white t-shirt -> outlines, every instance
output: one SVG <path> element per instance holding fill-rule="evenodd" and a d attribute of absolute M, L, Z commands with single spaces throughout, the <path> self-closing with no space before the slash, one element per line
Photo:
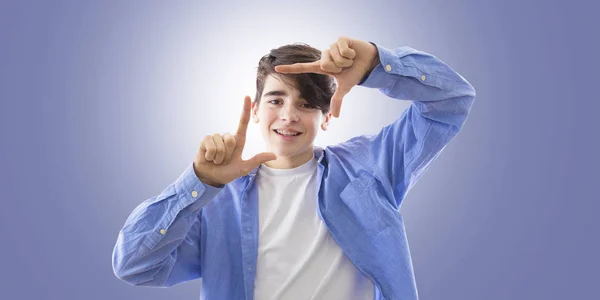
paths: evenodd
<path fill-rule="evenodd" d="M 254 295 L 256 300 L 279 299 L 293 300 L 324 299 L 330 300 L 343 299 L 373 299 L 374 294 L 372 281 L 356 268 L 339 247 L 318 214 L 316 194 L 317 161 L 314 156 L 310 161 L 293 169 L 273 169 L 261 164 L 257 175 L 258 193 L 259 231 L 258 253 Z"/>

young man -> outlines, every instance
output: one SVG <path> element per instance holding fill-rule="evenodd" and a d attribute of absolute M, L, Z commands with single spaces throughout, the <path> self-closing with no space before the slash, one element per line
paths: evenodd
<path fill-rule="evenodd" d="M 120 232 L 113 254 L 113 268 L 117 277 L 131 284 L 143 286 L 169 286 L 202 277 L 202 299 L 418 299 L 407 240 L 399 208 L 406 193 L 463 125 L 475 96 L 474 88 L 457 73 L 434 56 L 406 47 L 390 50 L 368 42 L 342 37 L 322 52 L 305 45 L 287 45 L 274 50 L 260 60 L 257 78 L 257 94 L 253 104 L 246 96 L 238 131 L 233 135 L 209 135 L 202 142 L 194 161 L 179 178 L 159 195 L 145 201 L 134 210 Z M 339 117 L 343 96 L 356 85 L 377 88 L 393 99 L 412 99 L 413 103 L 398 119 L 373 136 L 358 136 L 340 144 L 323 148 L 312 145 L 319 128 L 326 131 L 331 116 Z M 258 124 L 270 152 L 261 153 L 246 161 L 241 157 L 250 118 Z"/>

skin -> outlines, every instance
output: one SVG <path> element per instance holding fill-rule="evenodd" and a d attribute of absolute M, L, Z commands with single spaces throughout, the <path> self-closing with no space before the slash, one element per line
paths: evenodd
<path fill-rule="evenodd" d="M 319 129 L 326 130 L 332 114 L 324 114 L 318 109 L 309 105 L 300 95 L 298 89 L 293 86 L 291 82 L 285 82 L 283 77 L 273 74 L 266 77 L 263 93 L 259 103 L 252 103 L 253 121 L 259 125 L 261 134 L 266 143 L 268 151 L 273 153 L 277 156 L 276 160 L 266 162 L 265 165 L 272 168 L 283 169 L 295 168 L 313 158 L 313 143 Z M 287 141 L 273 130 L 278 129 L 285 129 L 289 128 L 302 133 L 291 141 Z M 281 91 L 284 95 L 268 95 L 274 91 Z"/>
<path fill-rule="evenodd" d="M 321 60 L 309 63 L 300 63 L 275 67 L 276 72 L 289 74 L 306 73 L 317 73 L 333 76 L 337 82 L 337 88 L 331 100 L 331 114 L 324 115 L 319 110 L 307 108 L 297 89 L 281 80 L 277 74 L 271 74 L 267 79 L 259 105 L 252 104 L 249 96 L 245 96 L 243 109 L 236 135 L 227 134 L 223 135 L 219 134 L 207 135 L 202 141 L 194 160 L 194 170 L 198 178 L 204 183 L 219 187 L 247 174 L 253 169 L 262 164 L 275 168 L 294 168 L 308 162 L 313 156 L 313 143 L 319 128 L 326 130 L 331 117 L 339 117 L 343 98 L 361 79 L 379 63 L 377 48 L 369 42 L 341 37 L 322 52 Z M 251 115 L 254 122 L 259 124 L 261 133 L 267 144 L 269 152 L 260 153 L 248 160 L 241 160 L 242 152 L 245 145 L 247 128 Z M 272 130 L 285 127 L 292 128 L 304 133 L 292 141 L 284 141 Z M 272 90 L 284 91 L 286 95 L 266 96 Z"/>

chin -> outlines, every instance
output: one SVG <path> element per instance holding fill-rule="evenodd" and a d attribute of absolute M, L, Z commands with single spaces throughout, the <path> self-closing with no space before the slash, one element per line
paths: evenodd
<path fill-rule="evenodd" d="M 280 147 L 277 147 L 273 149 L 273 153 L 274 153 L 279 157 L 288 157 L 297 155 L 301 153 L 301 151 L 295 147 L 292 149 Z"/>
<path fill-rule="evenodd" d="M 310 148 L 312 143 L 308 143 L 304 140 L 302 141 L 298 141 L 295 143 L 289 143 L 281 142 L 277 136 L 271 136 L 269 151 L 274 153 L 279 157 L 288 157 L 300 155 L 306 152 Z"/>

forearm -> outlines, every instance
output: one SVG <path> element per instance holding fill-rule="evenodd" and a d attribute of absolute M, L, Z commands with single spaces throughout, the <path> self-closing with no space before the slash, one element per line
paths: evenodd
<path fill-rule="evenodd" d="M 415 109 L 424 117 L 444 123 L 460 127 L 469 111 L 475 96 L 475 90 L 464 78 L 443 62 L 434 56 L 408 47 L 402 47 L 391 50 L 377 45 L 379 63 L 371 72 L 361 85 L 366 87 L 377 88 L 391 98 L 415 101 Z"/>
<path fill-rule="evenodd" d="M 397 208 L 408 190 L 417 181 L 432 162 L 459 131 L 464 123 L 472 105 L 475 95 L 475 90 L 465 79 L 436 57 L 407 47 L 389 50 L 377 45 L 380 63 L 370 73 L 361 85 L 367 87 L 376 88 L 391 98 L 413 101 L 412 105 L 404 111 L 398 113 L 398 118 L 392 123 L 385 127 L 376 135 L 357 139 L 354 144 L 366 146 L 363 151 L 368 165 L 374 166 L 381 177 L 387 179 L 394 191 L 395 201 L 393 205 Z M 360 147 L 356 151 L 361 152 Z"/>
<path fill-rule="evenodd" d="M 175 265 L 183 260 L 191 259 L 185 263 L 199 264 L 199 253 L 193 257 L 187 258 L 175 254 L 183 249 L 187 253 L 199 252 L 199 238 L 201 230 L 199 220 L 201 208 L 214 198 L 220 190 L 203 184 L 198 180 L 190 166 L 179 179 L 159 195 L 148 200 L 139 205 L 131 214 L 120 232 L 113 253 L 113 268 L 116 276 L 131 284 L 163 286 L 170 285 L 168 280 Z M 192 279 L 196 274 L 176 274 L 176 278 L 187 278 Z M 192 236 L 195 244 L 185 244 L 184 239 Z"/>
<path fill-rule="evenodd" d="M 366 80 L 361 83 L 362 86 L 381 89 L 387 95 L 393 98 L 398 99 L 420 101 L 433 101 L 466 96 L 475 96 L 475 90 L 463 77 L 435 56 L 409 47 L 400 47 L 392 50 L 376 45 L 378 53 L 375 66 Z"/>

